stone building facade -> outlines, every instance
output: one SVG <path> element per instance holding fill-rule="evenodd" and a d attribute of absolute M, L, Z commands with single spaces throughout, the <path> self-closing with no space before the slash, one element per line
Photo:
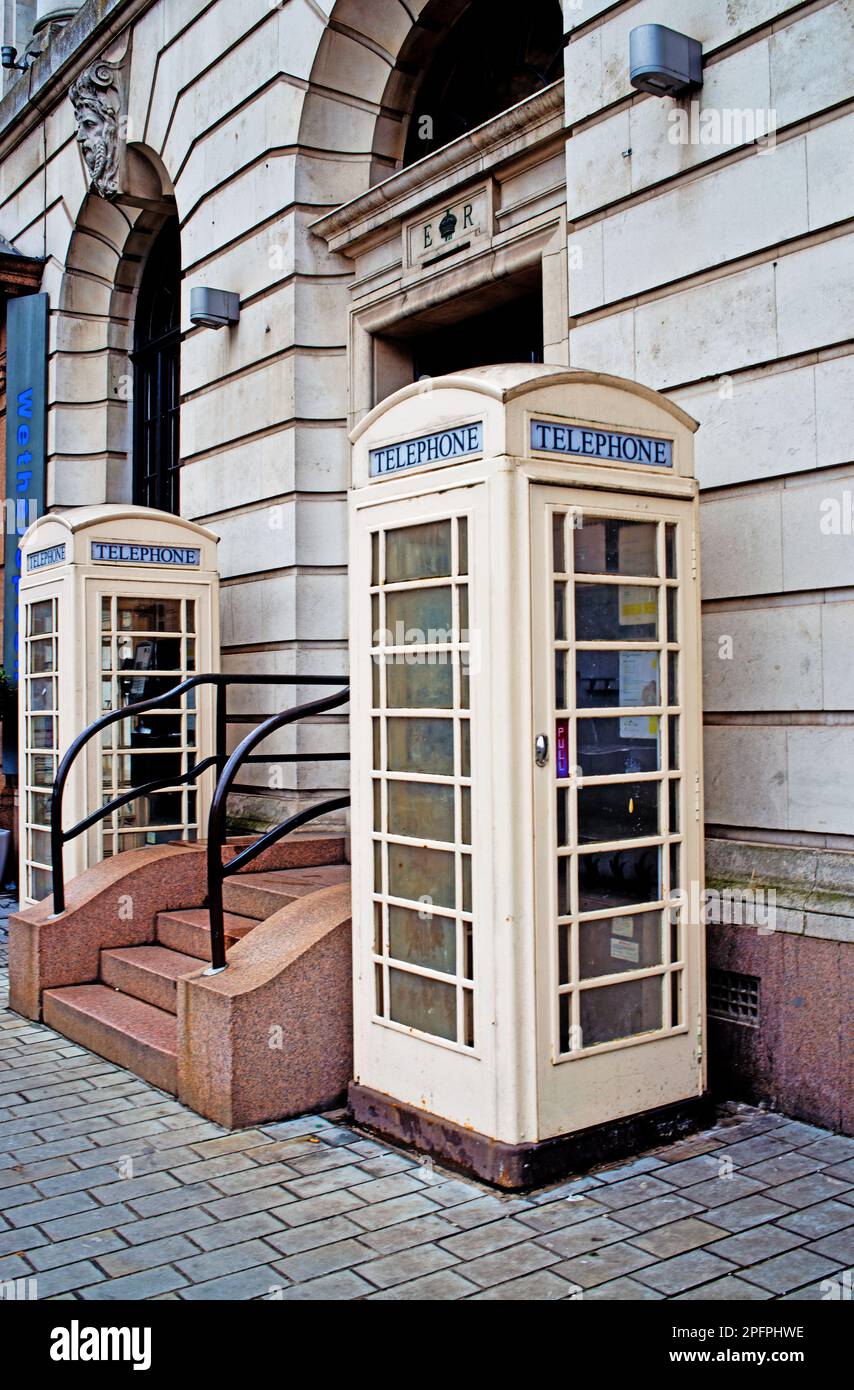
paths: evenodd
<path fill-rule="evenodd" d="M 176 507 L 220 536 L 223 669 L 236 672 L 334 673 L 346 667 L 348 430 L 392 390 L 416 378 L 501 360 L 540 360 L 614 373 L 662 390 L 699 421 L 705 652 L 705 813 L 710 884 L 776 893 L 775 931 L 725 921 L 710 930 L 715 1058 L 720 1086 L 845 1130 L 854 1123 L 850 1072 L 854 919 L 854 674 L 847 644 L 854 626 L 854 406 L 854 0 L 548 0 L 523 6 L 452 0 L 89 0 L 81 5 L 4 0 L 4 37 L 28 66 L 7 73 L 0 111 L 0 235 L 41 271 L 50 306 L 47 506 L 54 508 L 145 499 Z M 638 93 L 629 82 L 629 31 L 661 21 L 703 43 L 704 86 L 677 99 Z M 137 385 L 150 350 L 180 376 L 178 452 L 168 477 L 146 466 Z M 345 778 L 341 764 L 307 764 L 262 804 L 262 814 L 325 796 Z M 210 285 L 240 294 L 240 323 L 218 334 L 189 322 L 190 291 Z M 283 750 L 344 750 L 347 718 L 331 715 L 304 727 Z M 247 695 L 246 713 L 265 712 L 270 697 Z"/>

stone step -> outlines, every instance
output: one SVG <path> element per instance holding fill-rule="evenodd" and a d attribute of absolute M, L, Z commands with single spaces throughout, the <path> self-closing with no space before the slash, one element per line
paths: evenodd
<path fill-rule="evenodd" d="M 223 903 L 226 911 L 262 921 L 289 903 L 312 892 L 347 881 L 350 876 L 350 867 L 346 864 L 331 864 L 324 866 L 272 870 L 255 873 L 248 872 L 225 879 L 223 886 Z"/>
<path fill-rule="evenodd" d="M 85 984 L 46 990 L 43 996 L 43 1015 L 45 1024 L 93 1052 L 131 1071 L 162 1090 L 175 1095 L 177 1088 L 177 1020 L 173 1014 L 101 984 Z"/>
<path fill-rule="evenodd" d="M 105 985 L 172 1014 L 177 1013 L 177 979 L 205 968 L 207 961 L 168 948 L 162 945 L 143 945 L 134 947 L 100 950 L 100 979 Z"/>
<path fill-rule="evenodd" d="M 286 837 L 263 853 L 255 862 L 259 872 L 268 868 L 278 870 L 342 864 L 347 863 L 348 842 L 345 836 L 294 833 Z M 236 852 L 256 842 L 257 834 L 228 836 L 227 845 Z"/>
<path fill-rule="evenodd" d="M 158 912 L 155 921 L 155 935 L 158 943 L 176 952 L 199 959 L 204 964 L 210 963 L 210 921 L 207 909 L 200 908 Z M 258 924 L 259 919 L 224 912 L 225 944 L 227 949 Z"/>

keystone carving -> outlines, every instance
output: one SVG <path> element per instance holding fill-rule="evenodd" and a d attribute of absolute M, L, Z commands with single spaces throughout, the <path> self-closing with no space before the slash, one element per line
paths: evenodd
<path fill-rule="evenodd" d="M 89 173 L 91 189 L 104 198 L 113 198 L 120 192 L 119 181 L 120 139 L 124 119 L 121 74 L 117 66 L 104 60 L 98 60 L 82 73 L 70 87 L 69 95 L 74 107 L 77 124 L 77 140 Z"/>

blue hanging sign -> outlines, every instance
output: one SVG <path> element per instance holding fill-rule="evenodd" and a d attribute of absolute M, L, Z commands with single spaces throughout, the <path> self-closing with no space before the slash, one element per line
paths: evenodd
<path fill-rule="evenodd" d="M 6 462 L 4 608 L 4 669 L 9 678 L 17 681 L 19 676 L 19 611 L 18 598 L 21 573 L 20 539 L 31 523 L 44 512 L 45 502 L 48 294 L 40 293 L 10 299 L 7 304 L 7 367 Z"/>

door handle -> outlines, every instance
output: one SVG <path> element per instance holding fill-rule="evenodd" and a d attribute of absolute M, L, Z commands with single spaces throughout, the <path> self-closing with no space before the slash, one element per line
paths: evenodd
<path fill-rule="evenodd" d="M 535 743 L 535 759 L 537 766 L 541 767 L 545 766 L 548 760 L 549 752 L 549 741 L 546 734 L 541 733 L 536 736 Z"/>

